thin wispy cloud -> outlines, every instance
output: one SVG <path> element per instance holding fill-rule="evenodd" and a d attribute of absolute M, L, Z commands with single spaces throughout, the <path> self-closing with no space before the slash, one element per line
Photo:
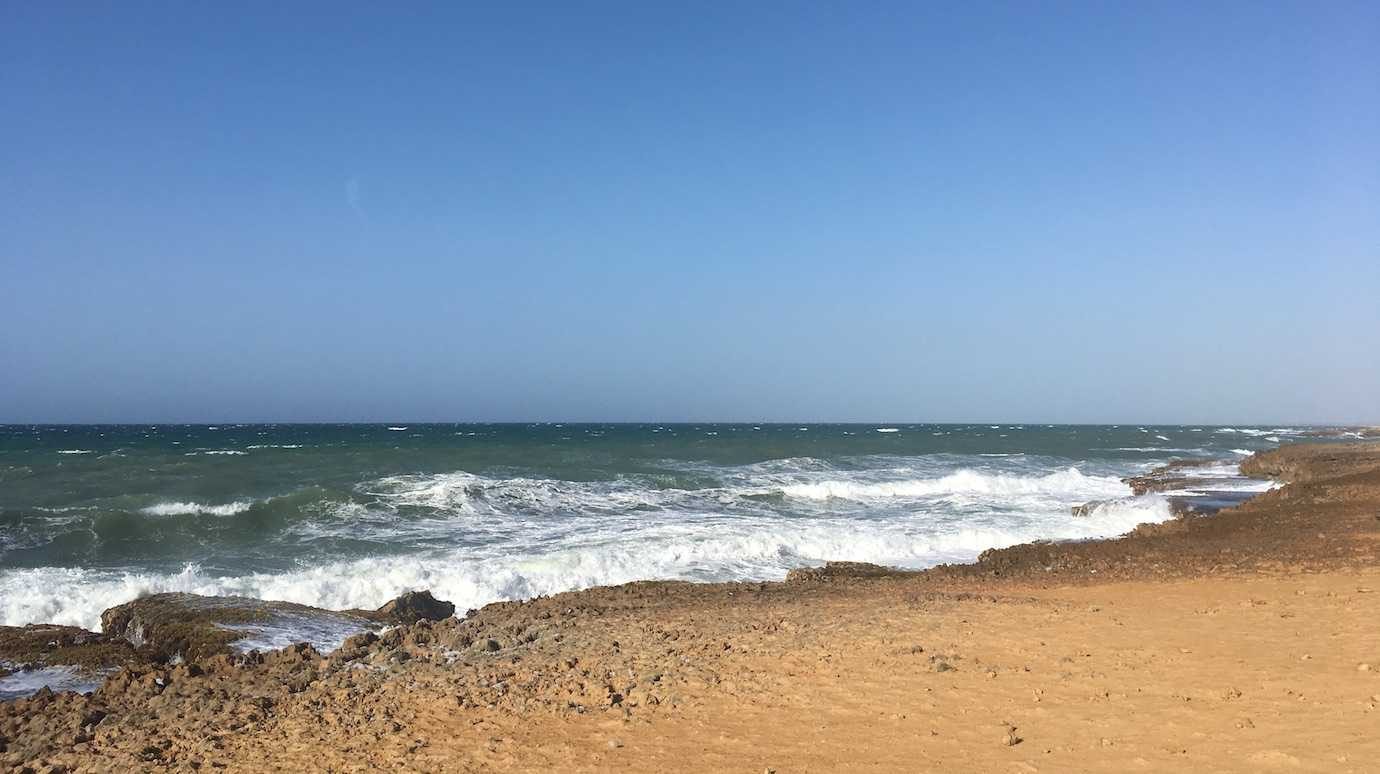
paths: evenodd
<path fill-rule="evenodd" d="M 344 188 L 344 192 L 346 203 L 358 219 L 362 222 L 367 220 L 367 216 L 362 207 L 362 185 L 360 179 L 356 176 L 351 176 L 345 181 Z"/>

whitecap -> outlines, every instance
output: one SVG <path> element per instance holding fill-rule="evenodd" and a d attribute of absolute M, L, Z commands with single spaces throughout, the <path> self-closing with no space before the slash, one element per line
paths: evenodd
<path fill-rule="evenodd" d="M 174 574 L 69 568 L 29 568 L 0 571 L 0 624 L 13 625 L 42 621 L 93 628 L 99 625 L 101 611 L 144 594 L 177 591 L 208 595 L 236 595 L 288 601 L 329 609 L 375 608 L 406 590 L 427 589 L 463 610 L 494 602 L 643 579 L 719 580 L 780 580 L 790 568 L 842 559 L 921 569 L 942 562 L 970 561 L 984 550 L 1040 539 L 1080 539 L 1121 535 L 1138 524 L 1172 518 L 1166 499 L 1149 495 L 1097 510 L 1087 518 L 1073 518 L 1065 505 L 1025 517 L 962 523 L 917 519 L 864 522 L 834 516 L 810 520 L 748 519 L 695 524 L 679 522 L 608 526 L 558 546 L 473 547 L 329 563 L 286 572 L 213 577 L 193 564 Z"/>
<path fill-rule="evenodd" d="M 225 504 L 215 504 L 211 505 L 194 502 L 181 501 L 161 502 L 140 509 L 141 513 L 152 516 L 203 515 L 230 516 L 247 511 L 253 505 L 252 501 L 240 500 Z"/>
<path fill-rule="evenodd" d="M 837 499 L 852 500 L 905 497 L 927 497 L 960 494 L 1014 495 L 1019 494 L 1052 494 L 1092 498 L 1125 495 L 1129 488 L 1118 478 L 1110 476 L 1087 476 L 1074 468 L 1041 476 L 1026 476 L 986 473 L 965 469 L 937 478 L 871 482 L 861 482 L 854 480 L 828 480 L 783 486 L 782 491 L 788 497 L 815 500 Z"/>

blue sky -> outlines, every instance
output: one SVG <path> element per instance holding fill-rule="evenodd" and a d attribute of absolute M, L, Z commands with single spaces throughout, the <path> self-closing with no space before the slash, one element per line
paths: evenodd
<path fill-rule="evenodd" d="M 1373 3 L 761 3 L 533 3 L 466 5 L 8 3 L 0 33 L 0 421 L 453 420 L 953 420 L 1185 422 L 1380 422 L 1380 7 Z"/>

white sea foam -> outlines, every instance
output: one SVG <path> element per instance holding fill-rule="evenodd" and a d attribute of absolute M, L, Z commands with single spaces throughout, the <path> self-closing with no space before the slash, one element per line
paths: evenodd
<path fill-rule="evenodd" d="M 184 456 L 192 456 L 207 455 L 214 456 L 218 455 L 225 456 L 244 456 L 248 452 L 240 450 L 199 450 L 185 453 Z"/>
<path fill-rule="evenodd" d="M 752 518 L 630 524 L 623 520 L 599 524 L 546 549 L 531 547 L 526 540 L 503 546 L 485 546 L 331 563 L 284 573 L 262 573 L 227 577 L 211 576 L 190 564 L 177 574 L 65 568 L 34 568 L 0 571 L 0 623 L 11 625 L 43 621 L 91 628 L 98 626 L 100 611 L 144 594 L 171 591 L 277 599 L 333 609 L 376 607 L 405 590 L 426 588 L 463 610 L 498 600 L 530 597 L 573 589 L 645 579 L 781 579 L 790 568 L 833 560 L 864 561 L 906 567 L 925 567 L 941 562 L 970 560 L 983 550 L 1038 539 L 1081 539 L 1122 534 L 1141 522 L 1166 520 L 1171 516 L 1166 500 L 1151 495 L 1097 511 L 1087 518 L 1073 518 L 1065 505 L 1036 513 L 971 519 L 898 517 L 868 521 L 834 517 L 811 520 Z"/>
<path fill-rule="evenodd" d="M 1216 462 L 1212 464 L 1184 468 L 1177 472 L 1185 478 L 1225 478 L 1229 479 L 1242 478 L 1239 465 L 1233 462 Z"/>
<path fill-rule="evenodd" d="M 1220 479 L 1204 480 L 1201 485 L 1177 490 L 1165 491 L 1165 495 L 1194 496 L 1204 496 L 1214 492 L 1247 493 L 1260 493 L 1270 491 L 1282 485 L 1278 481 L 1256 480 L 1244 478 L 1234 478 L 1232 479 Z"/>
<path fill-rule="evenodd" d="M 64 450 L 58 450 L 57 453 L 65 455 L 82 455 L 95 453 L 91 450 L 77 449 L 68 449 Z"/>
<path fill-rule="evenodd" d="M 248 624 L 220 624 L 222 628 L 242 632 L 243 636 L 230 645 L 239 652 L 276 650 L 300 642 L 307 642 L 323 653 L 337 649 L 347 638 L 369 628 L 356 619 L 319 615 L 310 615 L 294 613 L 278 613 L 267 620 Z"/>
<path fill-rule="evenodd" d="M 887 427 L 882 428 L 877 428 L 875 432 L 882 433 L 895 433 L 899 432 L 899 428 Z"/>
<path fill-rule="evenodd" d="M 396 432 L 401 431 L 405 431 L 409 429 L 407 426 L 388 426 L 387 430 Z"/>
<path fill-rule="evenodd" d="M 1086 476 L 1076 468 L 1069 469 L 1040 476 L 1027 476 L 985 473 L 971 470 L 961 470 L 938 478 L 895 481 L 863 482 L 852 480 L 829 480 L 784 486 L 782 490 L 788 497 L 816 500 L 836 499 L 855 500 L 902 497 L 921 497 L 960 494 L 1011 495 L 1044 494 L 1094 498 L 1124 494 L 1128 487 L 1116 477 Z"/>
<path fill-rule="evenodd" d="M 355 488 L 360 497 L 373 498 L 375 507 L 428 509 L 449 516 L 549 516 L 555 514 L 605 515 L 672 511 L 673 515 L 700 514 L 727 506 L 749 507 L 754 498 L 780 496 L 807 503 L 849 501 L 860 504 L 891 500 L 955 500 L 998 507 L 1042 507 L 1051 504 L 1119 496 L 1130 490 L 1118 477 L 1085 475 L 1075 467 L 1036 475 L 965 469 L 931 477 L 899 476 L 912 468 L 842 471 L 810 458 L 792 458 L 765 462 L 719 473 L 726 486 L 696 489 L 658 488 L 636 480 L 581 482 L 516 477 L 495 479 L 464 472 L 391 476 L 366 482 Z"/>
<path fill-rule="evenodd" d="M 179 501 L 167 502 L 161 502 L 142 508 L 140 512 L 152 516 L 203 515 L 230 516 L 246 511 L 254 504 L 250 501 L 241 500 L 225 504 L 217 504 L 211 505 L 194 502 Z"/>
<path fill-rule="evenodd" d="M 1154 447 L 1114 447 L 1100 450 L 1107 451 L 1138 452 L 1199 453 L 1204 453 L 1205 449 L 1197 448 Z"/>

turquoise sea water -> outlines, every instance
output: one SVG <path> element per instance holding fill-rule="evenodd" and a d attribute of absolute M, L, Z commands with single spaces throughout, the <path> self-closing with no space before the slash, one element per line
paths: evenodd
<path fill-rule="evenodd" d="M 1040 538 L 1080 538 L 1119 534 L 1139 523 L 1170 517 L 1162 496 L 1133 498 L 1120 479 L 1178 456 L 1216 459 L 1215 475 L 1230 475 L 1241 456 L 1299 436 L 1301 429 L 1260 427 L 834 424 L 398 424 L 392 425 L 0 426 L 0 625 L 48 621 L 95 627 L 101 610 L 147 592 L 174 590 L 280 599 L 333 608 L 375 606 L 409 588 L 428 588 L 464 609 L 487 602 L 644 578 L 777 579 L 793 567 L 829 560 L 858 560 L 914 567 L 971 559 L 984 549 Z M 1091 500 L 1111 501 L 1088 518 L 1074 518 L 1070 507 Z M 1242 480 L 1227 487 L 1260 488 L 1263 484 Z"/>

